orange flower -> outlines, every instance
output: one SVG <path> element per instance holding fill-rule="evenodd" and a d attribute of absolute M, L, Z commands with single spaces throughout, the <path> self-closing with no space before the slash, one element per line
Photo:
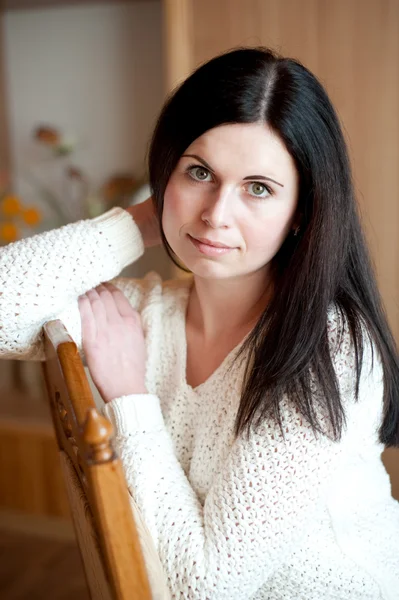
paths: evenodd
<path fill-rule="evenodd" d="M 24 209 L 23 208 L 22 217 L 26 224 L 30 225 L 28 226 L 33 226 L 37 224 L 41 221 L 41 215 L 39 211 L 35 208 L 33 207 L 28 208 Z"/>
<path fill-rule="evenodd" d="M 3 214 L 10 216 L 16 215 L 20 213 L 22 208 L 20 203 L 20 199 L 16 196 L 6 195 L 0 204 Z"/>
<path fill-rule="evenodd" d="M 60 135 L 58 131 L 54 127 L 46 126 L 39 126 L 35 131 L 33 135 L 35 139 L 47 145 L 56 146 L 60 144 Z"/>
<path fill-rule="evenodd" d="M 18 238 L 18 231 L 17 227 L 11 222 L 7 222 L 5 223 L 0 224 L 0 240 L 2 240 L 6 243 L 10 243 L 16 241 Z"/>

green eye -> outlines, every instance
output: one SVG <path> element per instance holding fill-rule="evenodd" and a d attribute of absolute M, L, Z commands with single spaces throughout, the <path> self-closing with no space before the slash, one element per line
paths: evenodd
<path fill-rule="evenodd" d="M 272 194 L 271 190 L 266 186 L 263 184 L 259 182 L 253 182 L 249 184 L 249 191 L 250 195 L 255 196 L 259 198 L 266 198 Z"/>
<path fill-rule="evenodd" d="M 190 175 L 194 179 L 198 181 L 205 181 L 209 175 L 209 171 L 205 168 L 201 166 L 192 166 L 190 167 L 189 167 L 188 171 Z"/>

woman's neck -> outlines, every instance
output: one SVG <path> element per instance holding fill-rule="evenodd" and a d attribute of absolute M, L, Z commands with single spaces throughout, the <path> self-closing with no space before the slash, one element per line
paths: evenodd
<path fill-rule="evenodd" d="M 194 280 L 190 290 L 186 318 L 188 325 L 204 340 L 204 344 L 211 345 L 226 337 L 242 332 L 243 336 L 252 329 L 269 302 L 271 286 L 265 280 L 264 273 L 262 277 L 250 276 L 246 278 L 224 279 L 217 280 L 201 278 L 194 276 Z"/>

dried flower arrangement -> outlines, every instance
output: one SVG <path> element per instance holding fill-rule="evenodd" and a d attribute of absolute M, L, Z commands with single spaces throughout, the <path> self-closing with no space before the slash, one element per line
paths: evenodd
<path fill-rule="evenodd" d="M 64 167 L 64 188 L 61 195 L 57 195 L 31 172 L 25 174 L 24 179 L 31 183 L 44 201 L 56 216 L 57 221 L 54 226 L 60 226 L 70 222 L 75 209 L 80 218 L 92 218 L 117 205 L 124 207 L 129 206 L 132 197 L 144 182 L 130 173 L 116 174 L 108 178 L 98 190 L 93 190 L 88 177 L 81 169 L 69 162 Z M 8 244 L 23 237 L 23 229 L 28 227 L 34 230 L 42 221 L 44 217 L 40 208 L 30 205 L 25 205 L 22 199 L 14 193 L 8 174 L 3 172 L 0 176 L 0 245 Z M 61 160 L 71 156 L 76 148 L 76 143 L 62 134 L 57 128 L 49 125 L 40 125 L 33 130 L 33 138 L 36 142 L 47 148 L 50 153 L 50 157 L 56 161 Z"/>

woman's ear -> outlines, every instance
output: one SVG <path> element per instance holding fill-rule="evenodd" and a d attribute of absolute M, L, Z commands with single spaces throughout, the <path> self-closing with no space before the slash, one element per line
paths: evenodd
<path fill-rule="evenodd" d="M 292 233 L 296 236 L 299 232 L 301 228 L 302 216 L 301 214 L 298 214 L 294 217 L 291 228 Z"/>

